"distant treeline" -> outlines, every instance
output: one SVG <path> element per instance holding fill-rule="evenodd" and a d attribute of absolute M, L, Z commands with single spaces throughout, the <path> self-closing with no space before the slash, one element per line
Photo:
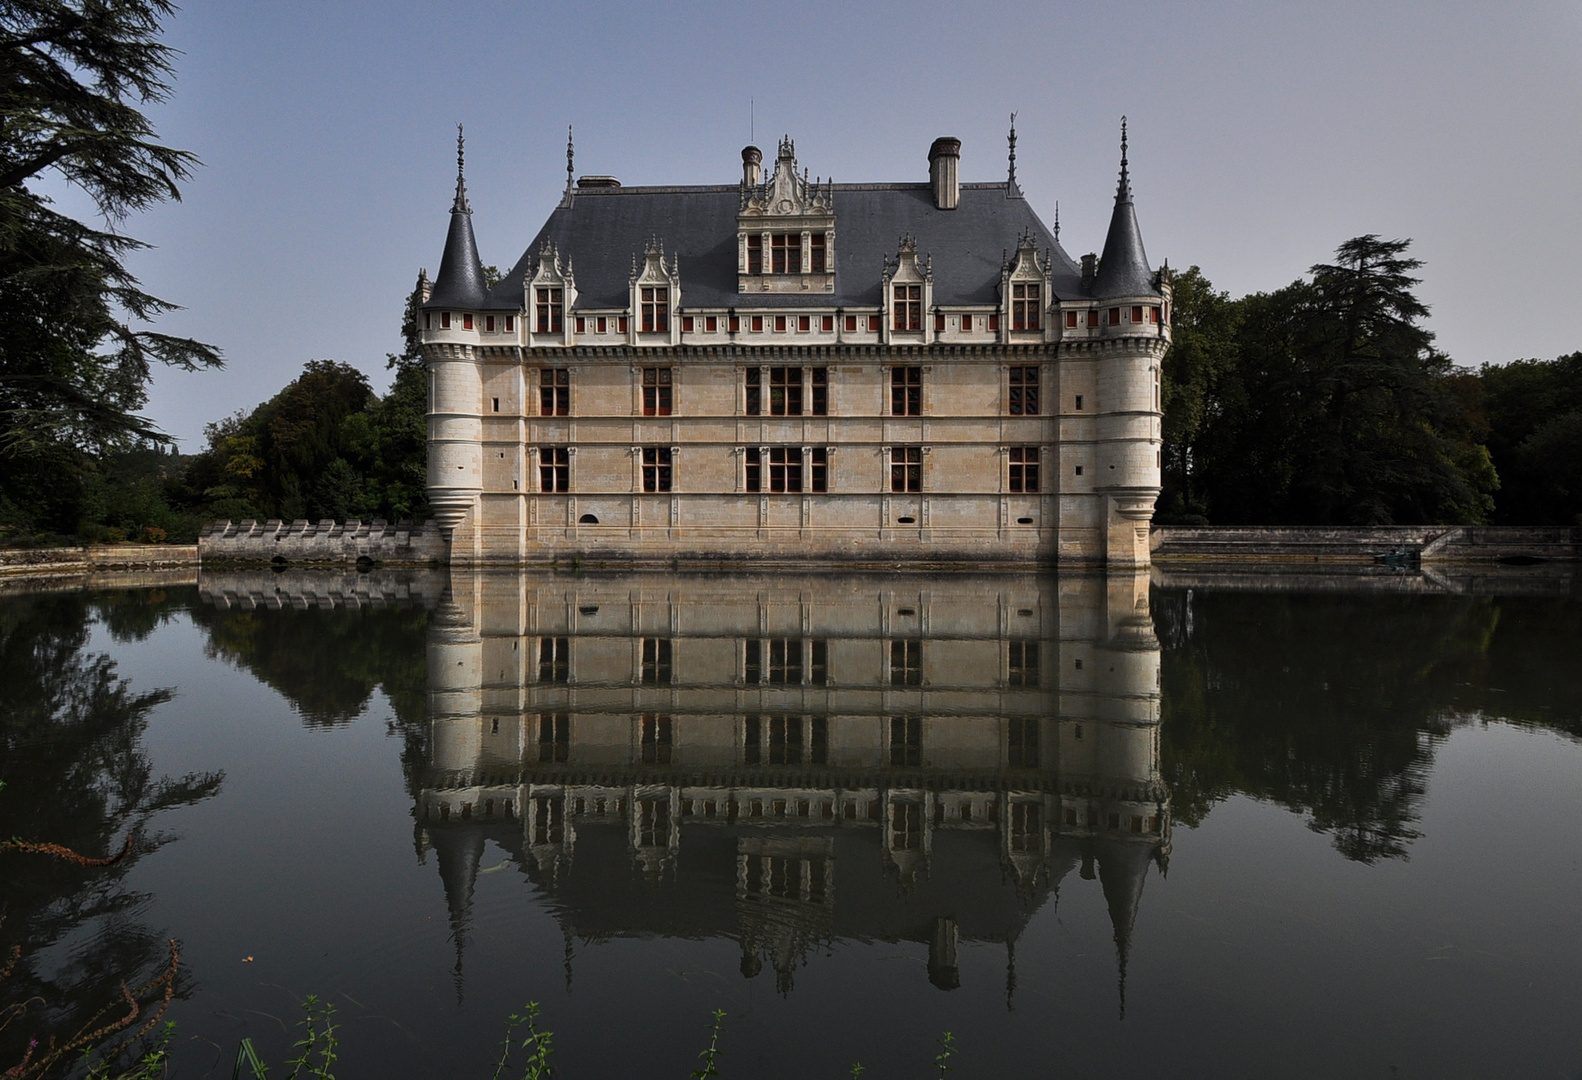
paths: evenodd
<path fill-rule="evenodd" d="M 1404 255 L 1409 243 L 1364 236 L 1341 245 L 1335 263 L 1313 266 L 1309 277 L 1278 290 L 1235 299 L 1215 289 L 1197 266 L 1174 277 L 1173 343 L 1164 363 L 1164 480 L 1155 523 L 1173 525 L 1582 524 L 1582 354 L 1463 369 L 1433 347 L 1433 334 L 1420 324 L 1428 312 L 1412 292 L 1420 262 Z"/>

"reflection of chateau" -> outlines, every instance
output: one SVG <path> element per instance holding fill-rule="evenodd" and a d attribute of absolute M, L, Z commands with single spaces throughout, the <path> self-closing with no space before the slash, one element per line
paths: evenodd
<path fill-rule="evenodd" d="M 467 934 L 468 904 L 486 838 L 504 845 L 549 898 L 568 936 L 592 941 L 621 935 L 726 936 L 740 940 L 744 976 L 772 964 L 783 990 L 813 944 L 837 938 L 927 943 L 930 980 L 944 988 L 956 986 L 958 941 L 1013 943 L 1030 915 L 1072 869 L 1099 881 L 1112 916 L 1122 970 L 1149 860 L 1165 864 L 1170 848 L 1169 795 L 1160 777 L 1158 659 L 1144 575 L 1058 579 L 1043 576 L 673 577 L 564 578 L 456 573 L 433 626 L 428 653 L 432 735 L 416 806 L 420 852 L 435 849 L 460 945 Z"/>

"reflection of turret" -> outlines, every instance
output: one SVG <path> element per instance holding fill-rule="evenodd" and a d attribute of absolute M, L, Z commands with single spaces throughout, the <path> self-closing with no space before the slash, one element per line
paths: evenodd
<path fill-rule="evenodd" d="M 463 999 L 463 971 L 464 953 L 471 927 L 472 899 L 485 842 L 483 833 L 473 830 L 447 830 L 431 833 L 431 842 L 437 858 L 439 872 L 444 889 L 451 935 L 456 957 L 453 975 L 458 1003 Z"/>
<path fill-rule="evenodd" d="M 1169 852 L 1169 795 L 1159 767 L 1158 646 L 1151 631 L 1146 578 L 981 577 L 681 578 L 574 578 L 457 573 L 430 643 L 431 753 L 415 813 L 430 834 L 467 829 L 496 838 L 551 901 L 569 939 L 597 941 L 620 935 L 721 935 L 739 940 L 746 979 L 771 966 L 781 993 L 822 944 L 845 937 L 926 945 L 930 982 L 944 990 L 960 985 L 960 943 L 993 942 L 1007 946 L 1007 1001 L 1014 989 L 1013 943 L 1030 917 L 1082 861 L 1085 879 L 1098 878 L 1111 909 L 1123 981 L 1147 860 Z"/>

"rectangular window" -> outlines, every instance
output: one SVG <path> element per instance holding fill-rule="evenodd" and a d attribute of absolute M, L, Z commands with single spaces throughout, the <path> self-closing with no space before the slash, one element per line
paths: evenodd
<path fill-rule="evenodd" d="M 538 679 L 540 683 L 565 684 L 569 683 L 569 638 L 540 638 L 540 650 Z"/>
<path fill-rule="evenodd" d="M 988 317 L 988 331 L 996 334 L 999 330 L 999 313 L 991 313 Z"/>
<path fill-rule="evenodd" d="M 845 332 L 856 332 L 857 328 L 857 316 L 851 315 L 845 315 L 843 324 Z"/>
<path fill-rule="evenodd" d="M 660 287 L 642 287 L 641 292 L 641 315 L 643 332 L 668 332 L 669 327 L 668 318 L 669 311 L 668 296 L 668 288 Z"/>
<path fill-rule="evenodd" d="M 810 273 L 826 273 L 826 236 L 822 234 L 813 234 L 810 238 Z"/>
<path fill-rule="evenodd" d="M 729 333 L 734 334 L 740 332 L 740 320 L 739 316 L 733 315 L 728 316 L 728 329 Z"/>
<path fill-rule="evenodd" d="M 652 714 L 643 714 L 640 719 L 640 736 L 641 758 L 643 764 L 669 765 L 672 761 L 672 717 Z"/>
<path fill-rule="evenodd" d="M 920 686 L 922 682 L 921 648 L 923 643 L 919 640 L 892 640 L 891 645 L 890 683 L 895 686 Z"/>
<path fill-rule="evenodd" d="M 608 322 L 607 317 L 596 317 L 596 332 L 601 335 L 608 333 Z"/>
<path fill-rule="evenodd" d="M 1074 403 L 1075 411 L 1084 411 L 1084 396 L 1079 394 L 1074 396 Z"/>
<path fill-rule="evenodd" d="M 487 315 L 485 318 L 485 332 L 491 333 L 495 333 L 496 320 L 494 315 Z"/>
<path fill-rule="evenodd" d="M 641 452 L 642 462 L 642 477 L 643 491 L 647 493 L 657 493 L 670 492 L 672 488 L 672 452 L 670 448 L 656 447 L 644 447 Z"/>
<path fill-rule="evenodd" d="M 821 316 L 820 327 L 822 333 L 832 333 L 834 329 L 834 316 L 830 315 Z"/>
<path fill-rule="evenodd" d="M 1108 324 L 1112 326 L 1116 326 L 1120 324 L 1121 318 L 1120 313 L 1121 309 L 1117 307 L 1108 309 Z"/>
<path fill-rule="evenodd" d="M 1143 310 L 1142 306 L 1133 306 L 1131 309 L 1131 322 L 1135 324 L 1141 324 L 1143 321 Z"/>
<path fill-rule="evenodd" d="M 934 320 L 934 329 L 936 333 L 941 333 L 945 331 L 946 318 L 944 314 L 936 312 Z"/>
<path fill-rule="evenodd" d="M 536 330 L 540 333 L 560 333 L 563 329 L 563 290 L 556 288 L 537 288 L 536 293 Z"/>
<path fill-rule="evenodd" d="M 623 336 L 628 333 L 628 317 L 624 315 L 617 317 L 617 332 Z"/>
<path fill-rule="evenodd" d="M 672 683 L 672 641 L 668 639 L 643 638 L 641 642 L 641 684 L 646 685 L 668 685 Z"/>
<path fill-rule="evenodd" d="M 682 331 L 688 333 L 694 332 L 694 318 L 690 316 L 684 316 L 682 319 Z"/>
<path fill-rule="evenodd" d="M 1149 321 L 1154 324 L 1158 324 L 1161 320 L 1161 308 L 1158 306 L 1154 306 L 1149 309 Z"/>
<path fill-rule="evenodd" d="M 759 448 L 747 448 L 744 455 L 745 479 L 745 491 L 755 493 L 762 491 L 762 456 Z"/>
<path fill-rule="evenodd" d="M 759 315 L 755 315 L 751 317 L 751 332 L 755 333 L 759 333 L 763 332 L 764 326 L 763 316 Z"/>
<path fill-rule="evenodd" d="M 492 399 L 492 411 L 496 413 L 500 412 L 500 400 L 497 396 Z"/>
<path fill-rule="evenodd" d="M 777 493 L 802 492 L 802 466 L 800 449 L 795 447 L 777 447 L 769 449 L 769 491 Z"/>
<path fill-rule="evenodd" d="M 538 739 L 539 759 L 540 763 L 565 763 L 569 756 L 569 714 L 540 714 Z"/>
<path fill-rule="evenodd" d="M 798 317 L 798 323 L 797 328 L 798 332 L 803 333 L 809 332 L 811 327 L 810 320 L 810 316 L 803 315 Z"/>
<path fill-rule="evenodd" d="M 1087 312 L 1086 324 L 1087 328 L 1092 329 L 1099 327 L 1099 313 L 1095 310 L 1091 310 Z"/>
<path fill-rule="evenodd" d="M 470 330 L 474 329 L 474 317 L 472 313 L 466 313 L 463 317 L 463 329 Z"/>
<path fill-rule="evenodd" d="M 762 239 L 761 235 L 748 235 L 747 240 L 747 274 L 759 275 L 763 273 L 763 260 Z"/>
<path fill-rule="evenodd" d="M 922 452 L 921 447 L 893 447 L 891 451 L 892 464 L 891 483 L 891 491 L 895 493 L 912 493 L 921 491 L 921 466 Z"/>
<path fill-rule="evenodd" d="M 761 368 L 749 368 L 744 370 L 745 384 L 745 403 L 747 415 L 760 415 L 762 400 L 761 377 Z"/>
<path fill-rule="evenodd" d="M 1065 314 L 1065 325 L 1067 329 L 1076 329 L 1078 325 L 1078 313 L 1075 311 L 1067 311 Z"/>
<path fill-rule="evenodd" d="M 897 331 L 916 331 L 921 329 L 921 285 L 897 285 L 893 287 L 894 311 L 893 329 Z"/>
<path fill-rule="evenodd" d="M 880 330 L 881 317 L 876 315 L 868 316 L 867 323 L 869 333 L 878 333 Z"/>
<path fill-rule="evenodd" d="M 447 311 L 441 313 L 441 329 L 451 329 L 451 313 Z"/>
<path fill-rule="evenodd" d="M 540 447 L 540 461 L 541 491 L 545 493 L 562 493 L 569 492 L 569 449 L 565 447 Z"/>
<path fill-rule="evenodd" d="M 962 314 L 960 321 L 960 327 L 963 332 L 971 332 L 973 325 L 973 317 L 969 314 Z"/>
<path fill-rule="evenodd" d="M 541 416 L 569 416 L 569 369 L 561 368 L 545 368 L 540 371 Z"/>
<path fill-rule="evenodd" d="M 895 767 L 918 767 L 921 763 L 921 721 L 919 717 L 893 717 L 890 721 L 890 766 Z M 921 832 L 921 808 L 917 803 L 907 804 L 896 804 L 895 809 L 898 823 L 905 808 L 916 812 L 918 820 L 912 829 Z"/>
<path fill-rule="evenodd" d="M 828 489 L 828 448 L 811 448 L 810 455 L 810 491 L 817 493 L 826 493 Z"/>
<path fill-rule="evenodd" d="M 705 332 L 712 334 L 718 332 L 718 318 L 715 316 L 709 316 L 705 318 Z"/>
<path fill-rule="evenodd" d="M 801 235 L 794 233 L 776 233 L 771 235 L 772 272 L 776 274 L 801 274 Z"/>
<path fill-rule="evenodd" d="M 424 329 L 428 330 L 432 329 L 432 312 L 424 312 Z"/>
<path fill-rule="evenodd" d="M 574 328 L 576 333 L 580 335 L 586 333 L 586 318 L 580 316 L 575 318 Z M 507 330 L 511 329 L 508 325 Z"/>
<path fill-rule="evenodd" d="M 772 685 L 801 685 L 803 680 L 802 639 L 771 639 L 768 643 L 768 682 Z"/>
<path fill-rule="evenodd" d="M 514 333 L 514 315 L 506 315 L 504 318 L 504 331 L 507 333 Z"/>
<path fill-rule="evenodd" d="M 1014 493 L 1036 493 L 1039 489 L 1039 447 L 1011 447 L 1008 454 L 1009 460 L 1009 490 Z"/>
<path fill-rule="evenodd" d="M 1009 369 L 1009 385 L 1008 406 L 1010 415 L 1039 415 L 1039 368 L 1035 366 L 1014 366 Z"/>
<path fill-rule="evenodd" d="M 1038 330 L 1040 326 L 1040 301 L 1041 285 L 1034 283 L 1019 283 L 1013 285 L 1013 300 L 1012 307 L 1013 331 Z"/>
<path fill-rule="evenodd" d="M 828 368 L 813 368 L 810 373 L 811 381 L 811 415 L 828 415 Z"/>
<path fill-rule="evenodd" d="M 921 415 L 922 368 L 917 366 L 892 368 L 892 415 L 901 416 L 910 416 Z"/>
<path fill-rule="evenodd" d="M 1012 768 L 1039 768 L 1039 763 L 1038 721 L 1033 718 L 1014 718 L 1009 721 L 1008 744 L 1008 765 Z M 1033 682 L 1029 683 L 1016 683 L 1014 660 L 1012 685 L 1037 685 L 1037 675 L 1036 658 L 1032 671 Z M 1036 644 L 1012 642 L 1013 657 L 1017 646 Z"/>
<path fill-rule="evenodd" d="M 672 393 L 672 368 L 643 368 L 642 374 L 643 416 L 658 416 L 671 415 L 673 402 Z"/>
<path fill-rule="evenodd" d="M 802 414 L 802 369 L 795 367 L 777 367 L 770 369 L 770 414 L 777 416 L 796 416 Z"/>
<path fill-rule="evenodd" d="M 785 333 L 787 325 L 786 316 L 776 316 L 774 319 L 774 330 L 778 333 Z"/>

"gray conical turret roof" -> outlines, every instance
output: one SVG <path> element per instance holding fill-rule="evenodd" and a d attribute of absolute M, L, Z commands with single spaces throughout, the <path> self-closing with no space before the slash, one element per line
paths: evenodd
<path fill-rule="evenodd" d="M 1121 170 L 1112 218 L 1099 264 L 1092 295 L 1101 299 L 1155 295 L 1159 292 L 1154 284 L 1154 275 L 1149 267 L 1136 217 L 1129 180 L 1125 118 L 1123 116 Z"/>
<path fill-rule="evenodd" d="M 1108 840 L 1099 842 L 1097 851 L 1098 873 L 1112 925 L 1117 955 L 1120 1017 L 1124 1019 L 1126 976 L 1132 936 L 1152 849 L 1141 844 Z"/>
<path fill-rule="evenodd" d="M 464 177 L 464 143 L 461 128 L 458 124 L 458 169 L 457 186 L 445 247 L 431 294 L 424 307 L 477 308 L 483 305 L 487 289 L 471 222 L 471 210 L 466 193 Z"/>

